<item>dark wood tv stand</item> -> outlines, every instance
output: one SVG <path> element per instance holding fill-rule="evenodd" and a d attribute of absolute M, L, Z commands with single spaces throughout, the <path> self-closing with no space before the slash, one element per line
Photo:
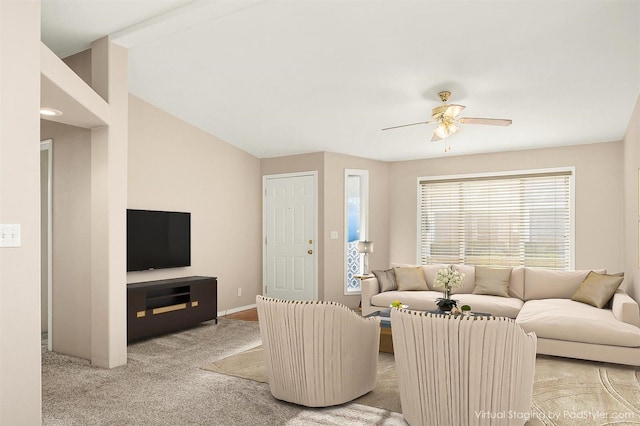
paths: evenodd
<path fill-rule="evenodd" d="M 217 277 L 192 276 L 188 277 L 127 284 L 127 341 L 130 342 L 190 327 L 205 321 L 214 320 L 217 324 Z"/>

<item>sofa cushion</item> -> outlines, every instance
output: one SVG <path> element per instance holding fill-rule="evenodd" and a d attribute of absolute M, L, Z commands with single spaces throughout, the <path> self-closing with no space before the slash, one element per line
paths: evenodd
<path fill-rule="evenodd" d="M 589 304 L 598 308 L 603 308 L 611 299 L 624 279 L 624 273 L 610 275 L 597 273 L 592 271 L 588 275 L 586 279 L 581 283 L 578 289 L 573 295 L 571 299 L 580 302 Z"/>
<path fill-rule="evenodd" d="M 435 300 L 443 295 L 439 292 L 433 291 L 391 291 L 377 294 L 371 298 L 371 304 L 377 306 L 380 310 L 388 308 L 395 300 L 399 300 L 402 304 L 407 305 L 409 310 L 434 310 L 438 309 Z"/>
<path fill-rule="evenodd" d="M 476 278 L 475 271 L 476 270 L 475 266 L 460 264 L 452 265 L 452 269 L 460 272 L 464 274 L 464 276 L 461 287 L 452 288 L 451 294 L 471 294 L 475 286 L 475 282 Z"/>
<path fill-rule="evenodd" d="M 438 269 L 448 268 L 448 265 L 442 264 L 435 264 L 433 265 L 424 265 L 422 266 L 427 284 L 429 290 L 434 290 L 436 291 L 440 290 L 435 287 L 435 282 Z"/>
<path fill-rule="evenodd" d="M 457 301 L 457 306 L 468 305 L 471 307 L 472 312 L 489 313 L 495 316 L 506 317 L 515 319 L 523 306 L 524 302 L 520 299 L 511 297 L 506 297 L 486 295 L 466 294 L 457 294 L 453 299 Z"/>
<path fill-rule="evenodd" d="M 380 292 L 392 291 L 397 289 L 397 285 L 395 277 L 395 273 L 393 269 L 386 270 L 377 270 L 371 271 L 377 279 L 380 287 Z"/>
<path fill-rule="evenodd" d="M 589 305 L 567 299 L 548 299 L 526 301 L 515 321 L 520 324 L 526 332 L 534 332 L 540 338 L 598 344 L 631 347 L 640 347 L 640 328 L 617 320 L 611 310 L 599 309 Z"/>
<path fill-rule="evenodd" d="M 492 268 L 476 266 L 475 271 L 475 286 L 472 293 L 479 295 L 489 295 L 505 297 L 509 297 L 509 290 L 510 278 L 512 270 L 511 268 Z"/>
<path fill-rule="evenodd" d="M 419 266 L 412 267 L 394 267 L 395 277 L 398 291 L 424 291 L 428 290 L 427 284 L 424 275 L 423 268 Z"/>
<path fill-rule="evenodd" d="M 570 299 L 587 276 L 590 270 L 567 271 L 544 269 L 537 269 L 525 267 L 524 292 L 525 300 L 531 300 L 557 298 Z M 606 271 L 601 272 L 606 274 Z"/>
<path fill-rule="evenodd" d="M 525 268 L 521 266 L 512 269 L 510 280 L 509 291 L 509 295 L 512 297 L 516 297 L 524 301 L 524 274 Z"/>

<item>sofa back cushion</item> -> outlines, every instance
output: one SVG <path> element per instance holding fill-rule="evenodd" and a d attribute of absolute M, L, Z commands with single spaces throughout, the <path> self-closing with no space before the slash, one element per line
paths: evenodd
<path fill-rule="evenodd" d="M 524 280 L 525 268 L 521 266 L 512 269 L 511 274 L 509 288 L 509 296 L 524 300 Z"/>
<path fill-rule="evenodd" d="M 462 287 L 452 289 L 452 294 L 472 294 L 476 283 L 476 267 L 471 265 L 455 264 L 450 267 L 465 274 Z M 524 267 L 516 267 L 511 270 L 511 274 L 509 286 L 509 296 L 524 300 Z M 430 289 L 441 290 L 432 286 L 427 278 Z M 438 265 L 437 269 L 447 266 L 445 265 Z M 435 282 L 435 270 L 434 273 L 432 282 Z"/>
<path fill-rule="evenodd" d="M 452 288 L 451 294 L 471 294 L 475 286 L 476 276 L 476 267 L 471 265 L 457 264 L 452 265 L 453 270 L 457 270 L 464 274 L 464 276 L 461 287 Z"/>
<path fill-rule="evenodd" d="M 447 268 L 449 265 L 441 264 L 436 264 L 432 265 L 424 265 L 422 266 L 429 290 L 442 291 L 442 289 L 435 287 L 436 276 L 439 269 Z"/>
<path fill-rule="evenodd" d="M 552 299 L 570 299 L 591 271 L 587 270 L 568 271 L 544 269 L 536 269 L 526 267 L 524 275 L 524 292 L 525 300 Z"/>
<path fill-rule="evenodd" d="M 425 280 L 429 290 L 438 291 L 443 291 L 443 289 L 434 287 L 437 270 L 450 267 L 465 274 L 463 281 L 462 287 L 452 289 L 452 294 L 472 294 L 475 286 L 476 275 L 475 274 L 475 266 L 459 264 L 450 265 L 444 264 L 434 264 L 432 265 L 422 265 Z M 509 287 L 509 296 L 518 298 L 525 301 L 525 267 L 516 267 L 512 269 Z M 392 268 L 401 267 L 416 267 L 416 264 L 390 263 Z M 566 298 L 570 298 L 572 294 Z M 380 286 L 382 292 L 382 286 Z"/>

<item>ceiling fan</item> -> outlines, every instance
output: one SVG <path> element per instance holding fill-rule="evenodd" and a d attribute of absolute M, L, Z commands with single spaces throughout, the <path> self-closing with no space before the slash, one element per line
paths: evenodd
<path fill-rule="evenodd" d="M 447 103 L 451 95 L 451 91 L 441 91 L 438 94 L 444 105 L 433 108 L 431 114 L 433 119 L 432 120 L 390 127 L 381 130 L 387 130 L 423 124 L 438 123 L 437 127 L 434 131 L 431 141 L 438 141 L 446 138 L 457 132 L 460 128 L 457 124 L 478 124 L 487 125 L 508 126 L 512 124 L 512 119 L 476 118 L 464 117 L 456 118 L 466 106 Z"/>

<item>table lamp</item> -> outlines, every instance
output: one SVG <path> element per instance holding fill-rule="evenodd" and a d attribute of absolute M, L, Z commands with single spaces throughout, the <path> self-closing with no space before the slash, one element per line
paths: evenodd
<path fill-rule="evenodd" d="M 369 275 L 370 273 L 368 261 L 368 254 L 373 252 L 373 241 L 358 241 L 358 252 L 363 254 L 363 275 Z"/>

